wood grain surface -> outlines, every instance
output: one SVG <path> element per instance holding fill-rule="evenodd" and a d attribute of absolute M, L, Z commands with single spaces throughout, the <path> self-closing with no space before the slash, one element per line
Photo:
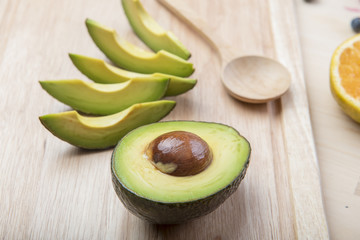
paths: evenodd
<path fill-rule="evenodd" d="M 106 59 L 89 37 L 84 22 L 88 17 L 115 28 L 123 37 L 140 46 L 146 48 L 132 32 L 118 0 L 94 1 L 2 0 L 0 4 L 0 107 L 2 111 L 0 125 L 0 141 L 2 148 L 0 156 L 0 239 L 240 239 L 301 239 L 315 239 L 328 238 L 320 205 L 308 203 L 310 215 L 299 213 L 295 206 L 304 205 L 304 198 L 320 198 L 319 182 L 308 184 L 308 176 L 318 180 L 318 175 L 309 120 L 299 43 L 286 45 L 288 51 L 273 52 L 271 47 L 265 48 L 290 67 L 303 94 L 298 96 L 293 88 L 282 100 L 266 105 L 253 105 L 240 103 L 227 95 L 219 80 L 220 68 L 219 61 L 211 46 L 181 21 L 155 1 L 143 0 L 144 5 L 159 23 L 176 34 L 192 53 L 191 61 L 196 67 L 195 77 L 199 79 L 198 84 L 192 91 L 174 98 L 178 103 L 176 108 L 165 120 L 193 120 L 214 121 L 232 125 L 248 138 L 253 147 L 253 154 L 247 176 L 237 192 L 212 214 L 189 223 L 173 226 L 151 225 L 133 216 L 124 209 L 111 186 L 110 167 L 111 149 L 104 151 L 86 151 L 78 149 L 54 137 L 41 126 L 37 116 L 71 109 L 49 96 L 38 84 L 37 80 L 76 78 L 87 79 L 75 69 L 67 55 L 70 52 Z M 322 8 L 297 1 L 305 58 L 305 69 L 311 70 L 306 75 L 311 103 L 311 110 L 323 181 L 327 214 L 333 239 L 341 239 L 342 235 L 353 239 L 360 234 L 355 221 L 359 215 L 357 185 L 360 180 L 358 144 L 359 127 L 344 116 L 322 86 L 326 79 L 329 53 L 339 40 L 351 35 L 351 31 L 338 31 L 336 39 L 331 39 L 332 28 L 325 29 L 327 34 L 320 34 L 319 26 L 330 19 L 334 19 L 336 29 L 342 29 L 345 19 L 325 17 L 330 13 L 334 13 L 339 10 L 338 1 L 332 0 Z M 292 173 L 297 169 L 301 178 L 301 160 L 288 163 L 289 152 L 296 160 L 305 155 L 312 173 L 304 177 L 304 182 L 294 182 Z M 293 2 L 289 1 L 288 11 L 284 25 L 293 24 L 295 16 Z M 316 192 L 314 196 L 289 194 L 289 188 L 295 194 L 297 190 Z M 321 217 L 306 225 L 298 225 L 315 215 Z M 328 140 L 334 137 L 345 137 L 339 144 Z M 207 5 L 205 9 L 221 8 L 221 5 Z M 271 42 L 287 33 L 269 37 Z M 323 16 L 317 25 L 310 22 L 317 19 L 319 15 Z M 325 36 L 332 41 L 322 45 Z M 272 11 L 282 11 L 272 5 Z M 290 138 L 294 145 L 285 144 Z M 297 38 L 295 24 L 294 35 L 289 36 Z M 350 16 L 347 11 L 340 17 Z M 298 137 L 299 129 L 305 133 Z M 279 30 L 282 26 L 276 25 L 275 29 Z M 258 35 L 254 28 L 252 34 Z M 337 130 L 341 126 L 345 131 Z"/>

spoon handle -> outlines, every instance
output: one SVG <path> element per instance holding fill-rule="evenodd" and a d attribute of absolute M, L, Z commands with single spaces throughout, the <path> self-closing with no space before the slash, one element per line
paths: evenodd
<path fill-rule="evenodd" d="M 177 9 L 172 6 L 167 0 L 158 0 L 158 3 L 159 2 L 168 9 L 180 19 L 185 23 L 192 27 L 194 30 L 210 44 L 212 48 L 214 48 L 221 57 L 224 60 L 225 56 L 230 54 L 225 53 L 222 47 L 220 46 L 223 46 L 223 39 L 218 36 L 218 35 L 214 33 L 214 29 L 211 28 L 206 22 L 206 21 L 195 15 L 193 11 L 187 11 L 183 9 L 187 9 L 186 7 L 182 8 L 181 12 Z"/>

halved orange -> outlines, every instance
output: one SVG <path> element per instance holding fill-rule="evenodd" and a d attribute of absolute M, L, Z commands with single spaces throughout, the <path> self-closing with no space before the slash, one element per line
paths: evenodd
<path fill-rule="evenodd" d="M 330 71 L 330 86 L 333 96 L 344 112 L 356 121 L 360 123 L 360 33 L 348 39 L 339 46 L 335 51 L 333 55 L 331 60 Z"/>

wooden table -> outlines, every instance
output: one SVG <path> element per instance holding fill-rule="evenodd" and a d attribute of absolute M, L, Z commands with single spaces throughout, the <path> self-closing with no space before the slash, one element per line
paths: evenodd
<path fill-rule="evenodd" d="M 351 20 L 355 17 L 360 16 L 360 12 L 353 12 L 348 9 L 360 8 L 359 2 L 354 0 L 338 1 L 322 1 L 318 0 L 310 4 L 297 0 L 299 27 L 303 53 L 305 78 L 307 85 L 313 129 L 320 167 L 324 200 L 331 239 L 360 239 L 360 231 L 358 219 L 360 218 L 360 126 L 343 114 L 331 96 L 329 85 L 329 63 L 334 49 L 347 38 L 354 35 L 350 26 Z"/>
<path fill-rule="evenodd" d="M 128 214 L 114 195 L 101 194 L 113 190 L 109 178 L 109 159 L 112 151 L 88 152 L 74 148 L 50 135 L 40 124 L 37 117 L 43 114 L 68 110 L 69 108 L 53 99 L 42 90 L 36 80 L 45 79 L 85 78 L 72 65 L 71 60 L 65 60 L 68 52 L 81 53 L 101 58 L 102 56 L 95 46 L 89 49 L 89 39 L 84 23 L 86 16 L 101 20 L 101 16 L 108 13 L 113 9 L 119 9 L 119 16 L 114 17 L 114 22 L 104 22 L 113 26 L 125 20 L 118 0 L 108 1 L 92 5 L 84 5 L 84 1 L 4 0 L 0 2 L 0 107 L 1 111 L 0 138 L 2 149 L 0 156 L 0 239 L 47 239 L 49 232 L 61 239 L 103 239 L 117 236 L 131 226 L 132 220 L 123 225 L 115 226 L 110 223 L 117 222 L 118 215 L 109 213 L 116 211 L 124 215 Z M 325 207 L 331 239 L 360 239 L 359 217 L 360 213 L 360 125 L 355 123 L 342 113 L 332 97 L 329 88 L 329 64 L 332 52 L 344 40 L 354 34 L 349 25 L 352 18 L 360 14 L 348 9 L 360 7 L 356 0 L 337 1 L 331 0 L 311 3 L 295 0 L 297 9 L 311 116 L 321 173 Z M 159 19 L 172 19 L 167 24 L 179 30 L 181 39 L 185 39 L 190 30 L 163 8 L 159 8 Z M 191 43 L 186 42 L 191 47 L 205 44 L 200 38 L 193 38 Z M 138 44 L 143 44 L 128 30 L 129 35 L 125 37 Z M 179 98 L 180 104 L 187 105 L 186 96 Z M 92 214 L 88 215 L 83 211 L 77 211 L 78 208 L 91 210 Z M 212 51 L 207 47 L 203 47 L 204 55 Z M 146 224 L 139 232 L 149 230 Z M 161 236 L 150 236 L 154 238 L 166 238 L 166 234 Z M 122 29 L 130 30 L 126 23 Z M 149 1 L 144 1 L 145 6 L 150 6 Z M 173 117 L 174 120 L 180 112 L 178 110 Z M 115 210 L 107 206 L 116 206 Z"/>

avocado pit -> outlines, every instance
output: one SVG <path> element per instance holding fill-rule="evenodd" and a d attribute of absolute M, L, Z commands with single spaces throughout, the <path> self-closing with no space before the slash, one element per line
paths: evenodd
<path fill-rule="evenodd" d="M 195 134 L 184 131 L 173 131 L 161 135 L 153 140 L 148 146 L 145 153 L 150 162 L 159 170 L 164 173 L 174 176 L 189 176 L 198 174 L 208 167 L 212 160 L 212 154 L 208 144 L 201 138 Z"/>

